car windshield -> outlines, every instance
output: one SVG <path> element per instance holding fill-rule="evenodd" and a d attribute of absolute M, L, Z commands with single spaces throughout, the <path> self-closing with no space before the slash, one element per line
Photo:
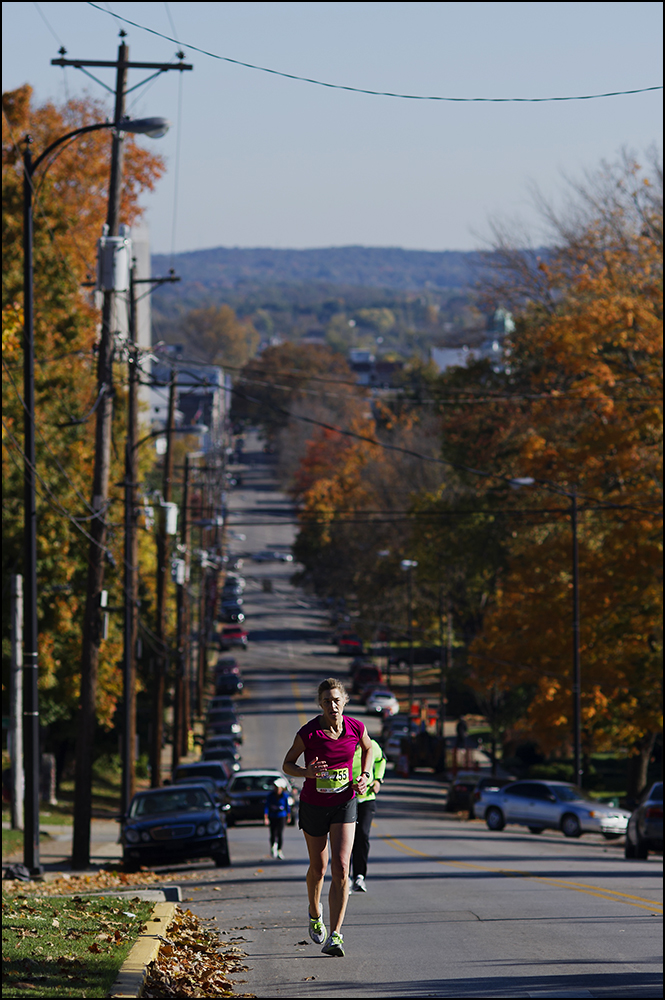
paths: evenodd
<path fill-rule="evenodd" d="M 566 802 L 579 800 L 586 801 L 593 801 L 589 795 L 577 786 L 556 786 L 550 786 L 550 791 L 553 791 L 558 799 Z"/>
<path fill-rule="evenodd" d="M 129 815 L 134 818 L 178 812 L 196 811 L 213 808 L 213 804 L 207 791 L 203 788 L 185 788 L 181 790 L 175 787 L 147 795 L 137 796 L 132 803 Z"/>
<path fill-rule="evenodd" d="M 279 775 L 274 774 L 268 775 L 244 775 L 236 778 L 231 787 L 232 792 L 237 792 L 270 791 Z"/>
<path fill-rule="evenodd" d="M 208 777 L 220 780 L 224 780 L 223 770 L 220 765 L 212 763 L 208 765 L 204 764 L 198 764 L 193 768 L 179 769 L 176 773 L 176 780 L 188 779 L 194 782 L 201 776 Z"/>

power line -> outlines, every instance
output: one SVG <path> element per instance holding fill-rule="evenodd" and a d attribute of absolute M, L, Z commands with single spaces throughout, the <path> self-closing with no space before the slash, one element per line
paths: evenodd
<path fill-rule="evenodd" d="M 419 101 L 428 101 L 466 103 L 540 103 L 587 100 L 643 93 L 651 91 L 662 90 L 662 85 L 658 86 L 585 95 L 546 97 L 542 98 L 532 97 L 505 98 L 475 97 L 456 97 L 406 94 L 360 88 L 347 85 L 336 84 L 285 72 L 246 62 L 233 58 L 220 55 L 188 43 L 182 43 L 187 48 L 214 59 L 283 78 L 307 83 L 325 88 L 369 95 Z M 88 3 L 88 5 L 132 26 L 178 45 L 182 44 L 174 38 L 134 21 L 104 9 L 96 3 Z"/>

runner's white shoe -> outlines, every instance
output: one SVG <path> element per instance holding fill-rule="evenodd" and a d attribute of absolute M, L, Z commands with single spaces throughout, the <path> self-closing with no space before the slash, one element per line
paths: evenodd
<path fill-rule="evenodd" d="M 321 915 L 315 918 L 310 917 L 309 924 L 309 936 L 314 943 L 320 944 L 324 942 L 326 938 L 326 928 Z"/>
<path fill-rule="evenodd" d="M 333 932 L 328 938 L 322 948 L 322 953 L 335 957 L 344 957 L 343 936 L 337 932 Z"/>

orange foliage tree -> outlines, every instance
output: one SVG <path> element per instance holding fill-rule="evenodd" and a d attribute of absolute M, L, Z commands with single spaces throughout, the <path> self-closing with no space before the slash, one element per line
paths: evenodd
<path fill-rule="evenodd" d="M 94 351 L 99 314 L 80 287 L 95 271 L 96 243 L 105 220 L 109 167 L 109 136 L 102 131 L 84 136 L 66 145 L 50 163 L 47 174 L 40 168 L 35 177 L 34 214 L 35 394 L 37 468 L 38 554 L 38 612 L 40 643 L 40 713 L 43 724 L 50 725 L 55 743 L 68 733 L 79 690 L 80 630 L 84 599 L 90 506 L 96 383 Z M 22 387 L 23 263 L 22 212 L 23 196 L 22 139 L 30 133 L 36 157 L 53 141 L 70 130 L 107 119 L 106 108 L 91 99 L 73 100 L 58 108 L 50 103 L 36 108 L 29 85 L 3 95 L 3 590 L 8 588 L 8 574 L 22 571 L 23 481 L 22 453 L 23 437 Z M 129 225 L 140 216 L 139 196 L 163 173 L 163 162 L 127 137 L 121 217 Z M 122 681 L 117 665 L 121 650 L 121 621 L 114 614 L 108 639 L 101 648 L 98 721 L 110 728 Z M 122 535 L 118 518 L 111 515 L 110 559 L 121 565 Z M 121 604 L 122 575 L 113 570 L 109 575 L 110 604 Z M 8 666 L 8 633 L 3 632 L 3 672 Z M 123 433 L 124 414 L 118 406 L 115 421 L 116 433 Z M 112 483 L 122 479 L 121 459 L 115 458 Z"/>
<path fill-rule="evenodd" d="M 517 500 L 505 488 L 504 504 L 533 512 L 516 519 L 508 562 L 470 652 L 477 688 L 505 690 L 520 682 L 532 685 L 536 695 L 522 721 L 522 732 L 535 737 L 544 751 L 565 754 L 569 751 L 572 723 L 572 566 L 568 493 L 577 493 L 580 507 L 581 646 L 583 747 L 585 752 L 624 749 L 635 758 L 634 789 L 643 785 L 655 735 L 661 730 L 662 578 L 661 572 L 662 390 L 662 197 L 638 165 L 625 160 L 618 168 L 606 168 L 592 186 L 582 190 L 576 219 L 559 224 L 560 243 L 548 261 L 540 261 L 531 300 L 521 305 L 504 385 L 514 396 L 492 428 L 486 416 L 448 427 L 454 447 L 469 446 L 473 427 L 477 441 L 466 457 L 506 476 L 533 477 L 537 485 Z M 485 493 L 484 481 L 477 482 L 478 492 Z"/>

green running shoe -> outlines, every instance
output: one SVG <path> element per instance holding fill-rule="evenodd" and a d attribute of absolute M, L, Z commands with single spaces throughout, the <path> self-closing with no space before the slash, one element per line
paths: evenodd
<path fill-rule="evenodd" d="M 310 917 L 309 924 L 309 936 L 314 943 L 320 944 L 326 940 L 326 928 L 321 915 L 315 918 Z"/>
<path fill-rule="evenodd" d="M 343 944 L 343 938 L 341 934 L 337 932 L 333 932 L 328 938 L 323 946 L 322 951 L 325 954 L 336 957 L 344 957 L 345 954 Z"/>

